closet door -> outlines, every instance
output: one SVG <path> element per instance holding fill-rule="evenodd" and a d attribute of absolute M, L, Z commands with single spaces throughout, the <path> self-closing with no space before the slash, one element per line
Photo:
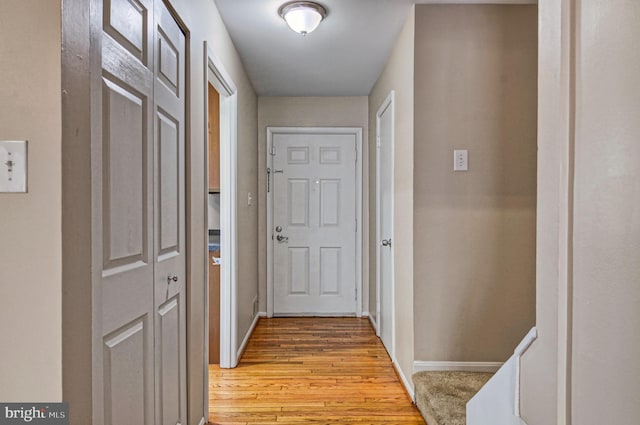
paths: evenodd
<path fill-rule="evenodd" d="M 94 42 L 100 49 L 92 54 L 92 125 L 93 153 L 92 157 L 93 229 L 93 306 L 93 386 L 94 424 L 186 424 L 185 328 L 185 238 L 184 234 L 185 50 L 184 36 L 161 0 L 96 0 L 92 23 Z"/>
<path fill-rule="evenodd" d="M 156 360 L 156 423 L 162 425 L 186 424 L 186 344 L 185 204 L 185 37 L 180 28 L 162 1 L 155 0 L 155 71 L 154 75 L 155 165 L 155 247 L 154 251 L 155 271 L 155 294 L 154 307 L 156 314 L 155 342 Z"/>

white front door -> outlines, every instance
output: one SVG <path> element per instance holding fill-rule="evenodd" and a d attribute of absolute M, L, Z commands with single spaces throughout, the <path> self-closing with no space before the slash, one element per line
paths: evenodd
<path fill-rule="evenodd" d="M 378 264 L 377 317 L 378 333 L 385 347 L 390 355 L 394 357 L 393 329 L 394 305 L 393 260 L 393 160 L 393 99 L 393 92 L 381 106 L 377 114 L 377 218 L 377 254 Z"/>
<path fill-rule="evenodd" d="M 271 173 L 273 188 L 273 314 L 278 315 L 356 315 L 356 134 L 284 134 L 278 133 L 273 135 L 272 145 L 275 152 Z"/>

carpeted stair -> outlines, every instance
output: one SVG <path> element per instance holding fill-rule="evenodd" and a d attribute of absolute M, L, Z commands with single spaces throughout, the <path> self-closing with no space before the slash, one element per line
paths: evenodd
<path fill-rule="evenodd" d="M 466 404 L 482 387 L 493 375 L 493 373 L 475 372 L 441 371 L 426 371 L 413 374 L 414 379 L 416 404 L 426 421 L 428 425 L 466 425 Z"/>

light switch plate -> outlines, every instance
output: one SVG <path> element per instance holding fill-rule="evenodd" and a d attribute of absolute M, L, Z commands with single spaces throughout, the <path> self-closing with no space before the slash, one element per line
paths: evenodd
<path fill-rule="evenodd" d="M 27 140 L 21 141 L 0 141 L 0 193 L 27 193 Z"/>
<path fill-rule="evenodd" d="M 454 171 L 468 171 L 468 150 L 454 150 Z"/>

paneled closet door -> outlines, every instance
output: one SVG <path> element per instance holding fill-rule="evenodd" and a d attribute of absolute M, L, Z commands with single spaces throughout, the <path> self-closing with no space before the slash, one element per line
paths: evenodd
<path fill-rule="evenodd" d="M 92 117 L 94 234 L 92 247 L 94 251 L 93 324 L 94 333 L 93 386 L 94 424 L 169 424 L 186 423 L 185 331 L 184 184 L 184 67 L 184 36 L 160 0 L 95 0 L 97 7 L 92 18 L 93 34 L 102 47 L 92 59 Z"/>
<path fill-rule="evenodd" d="M 155 179 L 155 247 L 154 251 L 155 271 L 155 295 L 154 306 L 156 317 L 155 325 L 156 375 L 156 423 L 162 425 L 186 424 L 186 302 L 185 235 L 185 36 L 162 1 L 155 0 L 155 20 L 156 24 L 154 85 Z"/>

